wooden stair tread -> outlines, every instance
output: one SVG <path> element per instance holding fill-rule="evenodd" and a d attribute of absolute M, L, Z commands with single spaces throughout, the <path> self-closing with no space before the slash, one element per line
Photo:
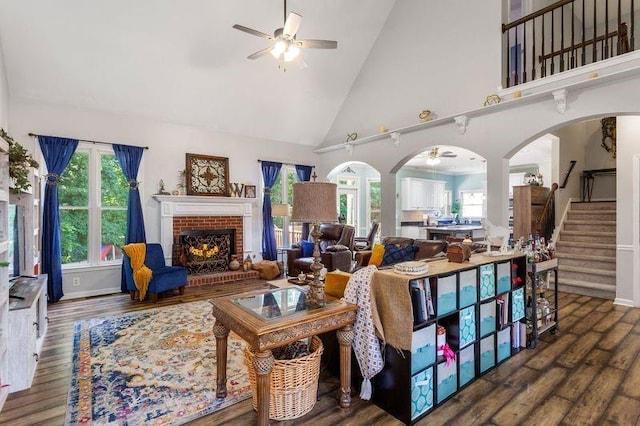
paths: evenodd
<path fill-rule="evenodd" d="M 563 246 L 568 245 L 576 247 L 593 248 L 616 249 L 616 243 L 603 243 L 581 242 L 563 242 L 562 240 L 558 240 L 556 244 L 558 246 Z M 562 249 L 557 251 L 562 252 Z"/>
<path fill-rule="evenodd" d="M 616 292 L 616 286 L 611 284 L 604 284 L 600 283 L 588 282 L 581 280 L 575 280 L 564 278 L 565 279 L 558 277 L 558 285 L 567 285 L 577 287 L 609 291 Z"/>
<path fill-rule="evenodd" d="M 616 225 L 616 221 L 607 221 L 595 219 L 591 219 L 591 220 L 586 219 L 584 220 L 566 220 L 562 223 L 567 224 L 588 224 L 607 225 Z"/>
<path fill-rule="evenodd" d="M 603 237 L 614 236 L 616 235 L 616 231 L 589 231 L 567 230 L 562 230 L 561 232 L 560 230 L 560 235 L 571 235 L 592 236 L 596 237 L 600 236 Z"/>
<path fill-rule="evenodd" d="M 562 260 L 562 258 L 569 259 L 584 260 L 605 261 L 615 263 L 616 261 L 616 257 L 609 256 L 587 255 L 589 254 L 574 253 L 556 252 L 554 256 Z"/>

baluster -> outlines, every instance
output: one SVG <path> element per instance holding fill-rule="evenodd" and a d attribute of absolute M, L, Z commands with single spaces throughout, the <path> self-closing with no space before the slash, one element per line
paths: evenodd
<path fill-rule="evenodd" d="M 555 10 L 551 10 L 551 47 L 550 51 L 551 55 L 550 60 L 551 58 L 551 75 L 554 75 L 555 61 L 554 53 L 555 45 L 554 40 L 555 42 L 555 29 L 554 20 Z"/>
<path fill-rule="evenodd" d="M 519 66 L 518 68 L 519 63 L 518 44 L 518 27 L 517 25 L 514 29 L 515 33 L 514 52 L 514 61 L 515 65 L 514 76 L 514 85 L 518 85 L 519 83 Z"/>
<path fill-rule="evenodd" d="M 532 54 L 531 56 L 532 68 L 531 72 L 532 76 L 531 75 L 532 80 L 535 80 L 536 76 L 536 65 L 535 56 L 536 37 L 535 26 L 536 28 L 535 21 L 535 17 L 532 22 Z"/>
<path fill-rule="evenodd" d="M 565 70 L 564 49 L 564 4 L 561 8 L 561 39 L 560 60 L 560 70 L 561 72 Z"/>
<path fill-rule="evenodd" d="M 618 0 L 618 11 L 617 15 L 618 21 L 617 26 L 619 32 L 621 25 L 622 22 L 621 19 L 621 0 Z M 621 54 L 621 43 L 620 34 L 618 34 L 617 41 L 617 55 Z"/>
<path fill-rule="evenodd" d="M 527 58 L 526 51 L 527 53 L 526 46 L 526 42 L 527 38 L 526 33 L 526 22 L 524 22 L 523 25 L 523 43 L 522 54 L 523 62 L 522 67 L 523 71 L 522 78 L 522 83 L 526 83 L 527 79 L 526 74 L 527 65 L 526 56 Z"/>
<path fill-rule="evenodd" d="M 505 30 L 506 36 L 506 88 L 510 87 L 510 48 L 509 35 L 510 31 L 508 29 L 506 32 Z"/>
<path fill-rule="evenodd" d="M 630 21 L 631 19 L 630 32 L 629 36 L 630 38 L 630 51 L 634 51 L 634 30 L 635 26 L 634 11 L 634 0 L 631 0 L 630 11 Z"/>
<path fill-rule="evenodd" d="M 603 54 L 603 59 L 605 59 L 609 57 L 609 32 L 608 19 L 609 21 L 608 12 L 609 8 L 608 4 L 608 0 L 605 0 L 605 40 Z"/>
<path fill-rule="evenodd" d="M 594 0 L 593 5 L 593 33 L 592 54 L 592 63 L 595 63 L 597 60 L 597 48 L 596 31 L 597 27 L 596 16 L 597 15 L 596 10 L 597 8 L 596 3 L 598 3 Z"/>
<path fill-rule="evenodd" d="M 542 15 L 542 22 L 541 35 L 542 33 L 541 54 L 542 59 L 541 66 L 541 78 L 544 78 L 546 75 L 546 69 L 545 48 L 545 15 Z"/>
<path fill-rule="evenodd" d="M 584 66 L 586 61 L 586 54 L 585 50 L 586 44 L 585 45 L 586 38 L 585 40 L 586 35 L 585 28 L 585 0 L 582 0 L 582 21 L 581 19 L 582 25 L 582 44 L 581 55 L 582 61 L 581 65 Z"/>
<path fill-rule="evenodd" d="M 572 69 L 576 67 L 575 60 L 575 18 L 574 12 L 575 6 L 575 2 L 574 0 L 571 4 L 571 40 L 570 63 L 570 68 Z"/>

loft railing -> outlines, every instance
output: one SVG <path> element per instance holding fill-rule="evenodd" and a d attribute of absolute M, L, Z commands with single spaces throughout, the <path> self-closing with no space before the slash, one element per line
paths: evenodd
<path fill-rule="evenodd" d="M 540 216 L 536 220 L 539 235 L 546 237 L 544 238 L 548 241 L 552 236 L 555 225 L 555 193 L 558 188 L 558 184 L 554 183 L 551 188 L 543 209 Z"/>
<path fill-rule="evenodd" d="M 506 88 L 599 61 L 634 50 L 635 42 L 635 0 L 562 0 L 512 22 L 501 25 L 506 48 Z"/>

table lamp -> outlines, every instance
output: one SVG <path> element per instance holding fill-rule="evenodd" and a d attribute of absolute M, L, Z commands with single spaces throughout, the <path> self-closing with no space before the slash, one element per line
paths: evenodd
<path fill-rule="evenodd" d="M 313 262 L 310 268 L 314 278 L 310 285 L 308 300 L 309 305 L 313 307 L 320 307 L 325 305 L 324 283 L 319 278 L 321 269 L 324 267 L 320 261 L 319 239 L 320 235 L 319 228 L 319 223 L 324 222 L 337 222 L 337 185 L 333 183 L 323 182 L 310 182 L 299 182 L 293 184 L 293 209 L 291 219 L 292 221 L 312 223 L 312 229 L 311 235 L 314 243 L 313 258 Z"/>

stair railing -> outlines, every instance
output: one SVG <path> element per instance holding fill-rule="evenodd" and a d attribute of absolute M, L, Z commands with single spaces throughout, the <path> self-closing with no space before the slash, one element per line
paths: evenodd
<path fill-rule="evenodd" d="M 514 21 L 501 26 L 505 42 L 506 88 L 599 61 L 634 50 L 635 28 L 634 0 L 625 1 L 605 0 L 586 2 L 586 0 L 561 0 Z"/>
<path fill-rule="evenodd" d="M 536 220 L 539 236 L 544 236 L 546 240 L 549 240 L 552 236 L 555 225 L 555 193 L 558 188 L 558 184 L 554 183 L 551 188 L 551 190 L 546 200 L 543 210 L 540 215 Z"/>
<path fill-rule="evenodd" d="M 571 159 L 569 168 L 567 171 L 564 179 L 562 184 L 560 186 L 561 190 L 565 188 L 571 173 L 577 161 L 576 160 L 572 160 Z"/>

